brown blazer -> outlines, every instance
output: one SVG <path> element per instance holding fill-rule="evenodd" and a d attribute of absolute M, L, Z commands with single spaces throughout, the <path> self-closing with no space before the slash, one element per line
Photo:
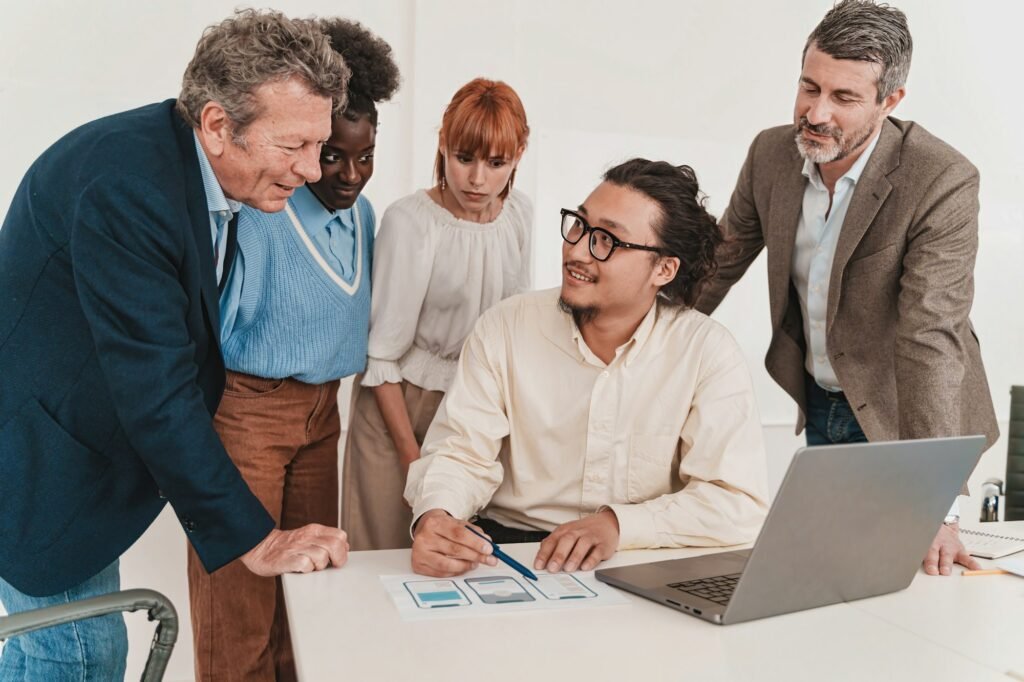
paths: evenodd
<path fill-rule="evenodd" d="M 872 441 L 975 434 L 984 434 L 990 447 L 999 435 L 977 338 L 968 317 L 974 293 L 973 271 L 978 244 L 978 171 L 965 157 L 915 123 L 890 118 L 883 122 L 879 141 L 856 186 L 838 241 L 830 279 L 826 324 L 827 345 L 832 366 L 866 436 Z M 696 308 L 710 314 L 761 251 L 766 247 L 772 335 L 765 363 L 771 375 L 800 406 L 797 434 L 805 422 L 805 343 L 800 306 L 791 278 L 791 266 L 805 183 L 792 125 L 763 130 L 752 143 L 721 225 L 728 238 L 719 253 L 719 272 L 698 300 Z"/>

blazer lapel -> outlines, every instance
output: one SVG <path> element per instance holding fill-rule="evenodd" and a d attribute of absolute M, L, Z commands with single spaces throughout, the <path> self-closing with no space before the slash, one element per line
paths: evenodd
<path fill-rule="evenodd" d="M 772 301 L 772 320 L 775 327 L 780 327 L 787 308 L 792 268 L 792 258 L 806 180 L 802 173 L 803 162 L 794 145 L 790 156 L 782 168 L 773 169 L 777 174 L 772 194 L 772 201 L 765 239 L 768 253 L 767 263 L 770 292 L 778 292 L 779 298 Z"/>
<path fill-rule="evenodd" d="M 847 263 L 891 191 L 892 187 L 886 176 L 898 166 L 902 137 L 898 128 L 887 119 L 883 122 L 878 143 L 856 186 L 838 238 L 830 278 L 826 320 L 827 327 L 831 329 L 838 307 L 842 279 Z"/>
<path fill-rule="evenodd" d="M 210 225 L 210 216 L 194 141 L 192 128 L 175 112 L 176 128 L 179 146 L 182 152 L 185 180 L 186 198 L 190 220 L 199 253 L 201 276 L 201 297 L 212 327 L 213 337 L 219 347 L 220 340 L 219 296 Z"/>

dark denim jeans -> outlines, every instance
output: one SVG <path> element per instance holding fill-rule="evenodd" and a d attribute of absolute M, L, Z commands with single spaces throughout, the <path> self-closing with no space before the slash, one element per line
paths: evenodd
<path fill-rule="evenodd" d="M 811 376 L 807 375 L 806 382 L 807 403 L 806 408 L 806 439 L 808 446 L 848 443 L 867 442 L 867 439 L 855 417 L 851 406 L 843 394 L 829 392 L 819 386 Z"/>
<path fill-rule="evenodd" d="M 121 614 L 117 613 L 80 620 L 14 637 L 7 641 L 0 656 L 0 682 L 114 682 L 124 679 L 128 645 L 125 622 Z M 99 573 L 64 592 L 45 597 L 33 597 L 20 592 L 0 578 L 0 600 L 10 614 L 111 593 L 120 590 L 119 561 L 115 562 Z"/>

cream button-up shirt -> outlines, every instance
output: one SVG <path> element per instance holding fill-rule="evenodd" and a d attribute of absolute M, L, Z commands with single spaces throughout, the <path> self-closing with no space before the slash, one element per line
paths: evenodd
<path fill-rule="evenodd" d="M 411 466 L 405 494 L 415 518 L 436 507 L 464 520 L 478 513 L 511 527 L 548 530 L 610 507 L 620 525 L 620 548 L 730 545 L 754 540 L 767 510 L 766 461 L 760 421 L 749 374 L 737 344 L 724 327 L 699 312 L 655 304 L 630 339 L 607 366 L 589 349 L 570 315 L 558 309 L 558 289 L 513 296 L 483 314 L 465 343 L 453 383 L 425 439 L 422 458 Z"/>

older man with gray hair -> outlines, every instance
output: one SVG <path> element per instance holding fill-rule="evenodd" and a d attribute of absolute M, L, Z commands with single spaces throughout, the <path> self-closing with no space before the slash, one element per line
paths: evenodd
<path fill-rule="evenodd" d="M 766 248 L 773 337 L 765 360 L 768 371 L 799 405 L 798 431 L 805 425 L 808 445 L 984 434 L 992 445 L 999 434 L 977 340 L 969 319 L 978 236 L 978 171 L 965 157 L 917 124 L 889 116 L 905 95 L 913 43 L 903 12 L 868 0 L 842 0 L 827 13 L 805 43 L 793 123 L 763 131 L 752 144 L 722 223 L 730 241 L 720 252 L 718 275 L 696 305 L 702 311 L 711 312 L 762 250 Z M 949 575 L 953 562 L 975 566 L 959 539 L 955 503 L 923 563 L 927 573 Z"/>
<path fill-rule="evenodd" d="M 344 564 L 348 547 L 343 531 L 315 524 L 291 531 L 279 531 L 227 456 L 210 422 L 223 390 L 225 373 L 219 349 L 218 285 L 232 261 L 234 213 L 244 203 L 266 211 L 280 211 L 297 186 L 320 179 L 319 147 L 331 134 L 331 112 L 343 108 L 349 71 L 315 22 L 291 20 L 276 12 L 242 11 L 206 31 L 186 72 L 180 97 L 91 122 L 59 139 L 27 170 L 0 231 L 0 489 L 0 600 L 11 613 L 115 591 L 119 585 L 118 559 L 169 502 L 206 569 L 212 571 L 240 556 L 249 569 L 264 576 Z M 11 639 L 0 658 L 1 680 L 111 680 L 123 678 L 128 640 L 120 615 L 100 617 Z"/>

